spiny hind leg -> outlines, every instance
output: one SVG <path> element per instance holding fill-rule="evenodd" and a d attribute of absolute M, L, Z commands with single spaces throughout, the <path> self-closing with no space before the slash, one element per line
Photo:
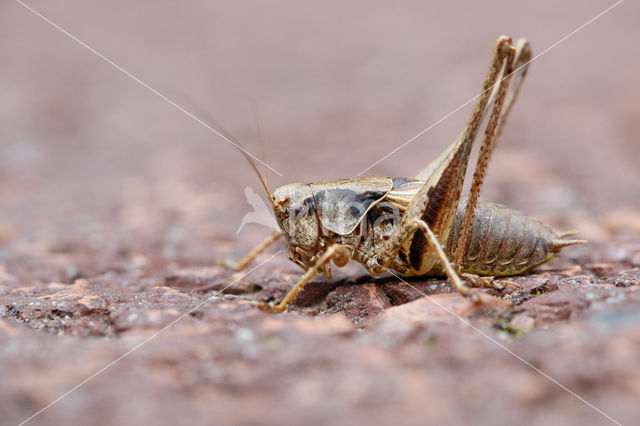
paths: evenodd
<path fill-rule="evenodd" d="M 403 243 L 414 235 L 417 229 L 421 228 L 435 250 L 451 281 L 461 294 L 470 294 L 470 290 L 463 285 L 455 272 L 434 233 L 446 235 L 458 204 L 472 144 L 476 137 L 487 108 L 492 108 L 474 178 L 475 186 L 475 196 L 467 210 L 473 213 L 479 190 L 495 133 L 511 77 L 516 51 L 509 37 L 501 36 L 497 40 L 490 65 L 483 84 L 483 89 L 478 98 L 466 126 L 452 146 L 421 174 L 426 181 L 413 198 L 399 226 L 380 252 L 367 261 L 367 269 L 375 275 L 384 271 L 394 259 Z M 468 239 L 472 215 L 466 218 L 468 229 L 459 241 L 460 253 L 455 252 L 454 263 L 459 267 Z M 434 226 L 433 232 L 426 222 L 422 220 L 427 210 L 431 215 L 428 221 Z M 439 193 L 441 197 L 431 196 Z"/>
<path fill-rule="evenodd" d="M 502 35 L 496 41 L 487 73 L 480 94 L 478 95 L 472 111 L 463 130 L 456 139 L 438 158 L 433 161 L 415 177 L 422 180 L 427 180 L 438 167 L 442 163 L 449 157 L 460 144 L 470 147 L 473 143 L 477 135 L 479 129 L 485 120 L 487 115 L 495 101 L 499 87 L 499 82 L 503 79 L 502 72 L 505 57 L 507 57 L 513 49 L 510 38 L 506 36 Z M 518 41 L 519 45 L 522 44 L 521 55 L 524 59 L 530 57 L 524 53 L 529 52 L 527 41 L 523 39 Z M 517 91 L 514 96 L 509 97 L 507 112 L 515 99 Z M 526 72 L 526 67 L 523 68 L 522 78 Z M 519 84 L 517 88 L 519 91 Z"/>
<path fill-rule="evenodd" d="M 503 108 L 497 125 L 493 147 L 500 136 L 506 122 L 509 114 L 520 92 L 521 87 L 528 71 L 528 67 L 531 60 L 532 54 L 529 42 L 526 39 L 522 38 L 517 40 L 514 45 L 515 49 L 512 80 L 506 95 Z"/>
<path fill-rule="evenodd" d="M 496 74 L 497 86 L 494 90 L 493 103 L 490 116 L 487 124 L 474 172 L 469 195 L 458 237 L 453 252 L 453 260 L 459 271 L 466 251 L 479 194 L 497 130 L 502 113 L 505 100 L 514 68 L 516 50 L 508 37 L 503 36 L 498 39 L 498 43 L 502 43 L 497 51 L 502 54 L 500 64 L 500 72 Z"/>
<path fill-rule="evenodd" d="M 461 273 L 460 277 L 469 283 L 472 287 L 488 288 L 492 288 L 498 290 L 504 290 L 506 285 L 511 285 L 517 288 L 520 288 L 520 285 L 512 281 L 504 280 L 497 281 L 494 276 L 481 276 L 473 274 L 465 273 Z"/>
<path fill-rule="evenodd" d="M 263 302 L 259 302 L 259 308 L 265 310 L 272 312 L 281 312 L 287 309 L 288 305 L 295 299 L 299 292 L 303 290 L 304 286 L 316 275 L 321 267 L 332 260 L 338 266 L 345 266 L 351 258 L 349 249 L 338 244 L 334 244 L 328 248 L 325 252 L 316 262 L 311 268 L 309 268 L 301 278 L 287 294 L 280 303 L 276 305 Z"/>
<path fill-rule="evenodd" d="M 433 168 L 423 185 L 414 196 L 398 227 L 390 239 L 386 241 L 382 249 L 374 258 L 375 262 L 367 263 L 367 269 L 375 275 L 383 271 L 395 257 L 402 243 L 415 233 L 416 219 L 427 219 L 431 231 L 445 239 L 450 230 L 459 202 L 472 146 L 477 134 L 486 108 L 499 75 L 504 67 L 505 58 L 512 59 L 514 51 L 510 38 L 502 36 L 497 39 L 490 65 L 483 83 L 483 89 L 477 99 L 473 110 L 464 129 L 450 148 L 428 169 Z M 502 90 L 500 99 L 505 98 Z M 416 238 L 425 239 L 421 234 Z M 503 86 L 503 81 L 498 82 Z"/>

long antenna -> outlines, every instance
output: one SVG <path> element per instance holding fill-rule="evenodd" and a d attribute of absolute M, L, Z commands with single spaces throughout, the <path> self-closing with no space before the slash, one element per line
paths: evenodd
<path fill-rule="evenodd" d="M 267 184 L 261 173 L 259 172 L 251 155 L 242 146 L 235 137 L 210 114 L 211 113 L 200 108 L 196 108 L 199 110 L 199 115 L 206 116 L 207 120 L 213 124 L 223 136 L 233 142 L 234 146 L 244 157 L 249 163 L 255 172 L 267 194 L 269 200 L 274 208 L 279 208 L 272 196 Z"/>
<path fill-rule="evenodd" d="M 279 208 L 272 196 L 272 195 L 267 185 L 265 180 L 262 175 L 259 171 L 255 163 L 251 157 L 246 151 L 242 149 L 237 149 L 245 158 L 247 160 L 258 177 L 262 185 L 265 190 L 270 202 L 274 208 Z M 222 126 L 216 123 L 217 126 L 222 132 L 239 146 L 241 146 L 238 142 L 236 138 Z"/>
<path fill-rule="evenodd" d="M 257 132 L 259 140 L 262 159 L 263 162 L 266 162 L 267 158 L 264 148 L 264 140 L 262 132 L 262 128 L 257 109 L 255 102 L 252 105 L 253 113 L 256 124 Z M 265 182 L 267 193 L 270 193 L 269 189 L 269 185 L 268 172 L 266 166 L 263 170 L 263 175 Z"/>
<path fill-rule="evenodd" d="M 270 191 L 263 177 L 258 170 L 255 164 L 252 160 L 250 156 L 243 151 L 239 150 L 241 153 L 247 160 L 257 175 L 263 187 L 264 188 L 271 203 L 274 208 L 279 208 L 272 196 Z"/>

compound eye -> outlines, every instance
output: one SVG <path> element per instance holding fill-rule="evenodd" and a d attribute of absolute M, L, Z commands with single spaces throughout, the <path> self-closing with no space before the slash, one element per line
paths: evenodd
<path fill-rule="evenodd" d="M 305 214 L 307 209 L 303 204 L 299 203 L 293 203 L 290 210 L 291 214 L 291 219 L 293 220 L 297 220 L 301 218 Z"/>

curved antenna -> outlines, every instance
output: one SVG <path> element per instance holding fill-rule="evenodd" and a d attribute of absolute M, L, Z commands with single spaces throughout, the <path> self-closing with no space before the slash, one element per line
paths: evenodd
<path fill-rule="evenodd" d="M 249 163 L 257 175 L 262 185 L 265 190 L 270 201 L 273 207 L 279 209 L 279 207 L 274 200 L 270 191 L 263 177 L 258 170 L 256 165 L 248 154 L 241 150 L 239 150 Z"/>
<path fill-rule="evenodd" d="M 262 175 L 259 171 L 255 163 L 249 154 L 245 150 L 237 148 L 238 150 L 245 158 L 247 160 L 258 177 L 262 185 L 265 190 L 267 195 L 270 202 L 274 208 L 279 209 L 279 207 L 273 198 L 273 197 L 265 180 Z M 223 127 L 216 122 L 216 125 L 226 137 L 230 138 L 231 140 L 239 146 L 241 146 L 235 137 Z"/>
<path fill-rule="evenodd" d="M 267 158 L 264 149 L 264 140 L 262 132 L 262 128 L 258 114 L 257 109 L 255 102 L 252 102 L 252 110 L 256 124 L 256 128 L 259 140 L 262 160 L 266 162 Z M 265 168 L 263 168 L 264 184 L 266 190 L 268 194 L 270 194 L 269 187 L 268 170 Z M 270 199 L 272 197 L 269 195 Z"/>
<path fill-rule="evenodd" d="M 199 110 L 199 116 L 206 116 L 206 121 L 213 123 L 219 133 L 224 137 L 230 140 L 234 146 L 245 158 L 249 163 L 257 175 L 262 185 L 266 192 L 270 202 L 274 208 L 279 209 L 279 206 L 276 204 L 265 180 L 258 170 L 256 165 L 250 155 L 230 132 L 216 120 L 212 116 L 209 112 L 201 108 L 195 108 Z M 210 124 L 204 123 L 208 126 Z"/>

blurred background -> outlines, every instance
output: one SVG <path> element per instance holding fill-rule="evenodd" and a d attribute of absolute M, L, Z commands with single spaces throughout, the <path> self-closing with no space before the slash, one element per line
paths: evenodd
<path fill-rule="evenodd" d="M 637 284 L 640 261 L 640 54 L 640 3 L 627 0 L 557 45 L 559 41 L 615 3 L 611 0 L 565 1 L 354 1 L 166 1 L 29 0 L 26 4 L 203 121 L 221 123 L 248 150 L 283 174 L 268 173 L 271 187 L 297 181 L 318 181 L 355 175 L 478 95 L 496 38 L 501 34 L 529 39 L 535 59 L 491 161 L 481 196 L 545 219 L 561 229 L 576 229 L 594 244 L 568 249 L 554 266 L 592 277 L 610 273 L 609 287 Z M 7 386 L 0 393 L 0 417 L 20 421 L 201 301 L 205 291 L 197 271 L 179 268 L 211 266 L 214 259 L 240 257 L 270 231 L 252 224 L 235 237 L 242 216 L 251 210 L 243 196 L 246 185 L 262 194 L 258 180 L 244 159 L 231 145 L 18 3 L 5 0 L 0 6 L 0 312 L 0 374 Z M 137 355 L 130 357 L 37 419 L 39 423 L 87 424 L 84 414 L 103 424 L 222 421 L 256 423 L 282 420 L 271 408 L 288 404 L 292 420 L 315 422 L 344 420 L 346 413 L 358 413 L 357 420 L 397 420 L 395 413 L 406 413 L 406 424 L 451 421 L 454 414 L 459 422 L 560 424 L 568 421 L 608 424 L 608 420 L 458 323 L 442 326 L 437 312 L 408 311 L 397 321 L 350 336 L 363 311 L 372 318 L 405 296 L 376 305 L 383 284 L 371 284 L 367 310 L 322 318 L 296 329 L 303 317 L 292 314 L 272 319 L 240 303 L 210 305 Z M 593 325 L 581 323 L 583 335 L 565 327 L 527 339 L 516 351 L 622 419 L 637 418 L 637 382 L 628 366 L 637 365 L 637 352 L 624 335 L 603 354 L 597 351 L 612 341 L 609 331 L 594 338 Z M 413 176 L 453 141 L 471 113 L 471 103 L 365 173 L 369 176 Z M 282 256 L 241 284 L 248 293 L 255 283 L 269 295 L 280 297 L 299 276 L 299 270 Z M 565 321 L 592 302 L 574 303 L 571 294 L 561 303 L 549 302 L 525 320 L 542 330 L 547 322 Z M 336 295 L 362 291 L 363 285 L 344 285 L 325 298 L 340 283 L 336 281 L 308 303 L 324 314 L 346 311 Z M 503 324 L 493 317 L 484 324 L 491 335 Z M 437 338 L 449 343 L 423 356 Z M 583 282 L 576 278 L 553 289 L 573 288 Z M 526 284 L 542 286 L 547 281 L 534 275 Z M 215 281 L 225 282 L 227 273 L 214 270 Z M 66 335 L 113 337 L 81 340 Z M 478 358 L 489 363 L 483 371 L 476 369 Z M 254 335 L 270 349 L 254 345 Z"/>
<path fill-rule="evenodd" d="M 478 94 L 496 36 L 527 37 L 537 55 L 614 3 L 598 0 L 585 2 L 403 2 L 391 8 L 384 2 L 191 2 L 187 5 L 170 2 L 33 1 L 28 3 L 48 18 L 155 89 L 205 121 L 216 120 L 239 139 L 245 147 L 284 175 L 270 174 L 271 185 L 353 176 Z M 241 188 L 259 185 L 244 159 L 226 142 L 17 3 L 4 2 L 0 16 L 0 90 L 0 185 L 3 220 L 32 225 L 36 222 L 50 223 L 52 210 L 65 209 L 71 222 L 75 213 L 118 206 L 126 209 L 130 197 L 155 197 L 168 208 L 193 208 L 199 222 L 207 222 L 220 234 L 234 233 L 239 223 L 238 213 L 247 209 Z M 520 98 L 490 165 L 482 196 L 537 215 L 563 217 L 582 209 L 588 215 L 604 214 L 614 209 L 639 207 L 639 106 L 638 3 L 625 2 L 533 61 Z M 472 105 L 467 106 L 371 170 L 366 175 L 412 176 L 450 143 L 464 125 Z M 256 131 L 258 121 L 265 136 L 260 144 Z"/>

